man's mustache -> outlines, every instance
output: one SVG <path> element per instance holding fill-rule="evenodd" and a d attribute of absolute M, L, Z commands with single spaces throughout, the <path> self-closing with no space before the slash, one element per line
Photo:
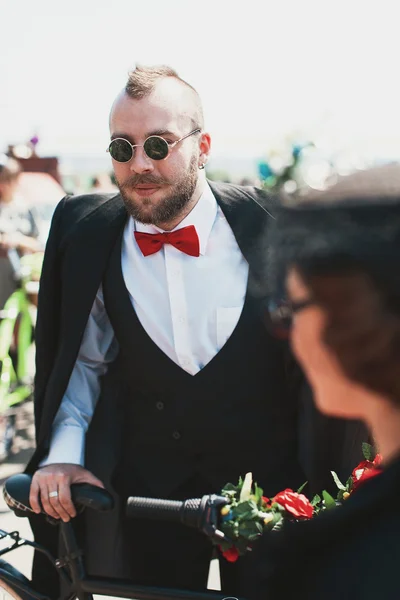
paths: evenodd
<path fill-rule="evenodd" d="M 119 186 L 123 189 L 128 189 L 142 185 L 157 185 L 157 186 L 170 184 L 166 179 L 156 177 L 152 175 L 135 175 L 127 179 Z"/>

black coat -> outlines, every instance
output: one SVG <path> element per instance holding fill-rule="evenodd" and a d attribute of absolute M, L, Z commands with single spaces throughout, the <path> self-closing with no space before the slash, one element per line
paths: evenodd
<path fill-rule="evenodd" d="M 252 555 L 253 568 L 251 572 L 252 600 L 266 600 L 278 598 L 296 598 L 300 600 L 394 600 L 400 597 L 399 566 L 400 562 L 400 461 L 399 459 L 381 474 L 365 482 L 339 507 L 307 522 L 290 524 L 278 532 L 267 532 Z"/>
<path fill-rule="evenodd" d="M 37 347 L 35 393 L 35 413 L 37 449 L 27 468 L 27 472 L 33 472 L 48 449 L 51 426 L 67 386 L 79 349 L 82 337 L 93 302 L 107 266 L 109 257 L 126 222 L 127 215 L 121 196 L 88 195 L 63 199 L 57 208 L 53 220 L 45 255 L 40 289 L 36 339 Z M 319 490 L 329 484 L 329 470 L 333 469 L 343 476 L 347 475 L 358 459 L 361 441 L 365 438 L 364 430 L 358 425 L 321 417 L 314 408 L 309 390 L 287 347 L 284 353 L 287 376 L 287 391 L 298 410 L 299 459 L 312 490 Z M 265 258 L 268 247 L 268 233 L 273 217 L 274 201 L 258 189 L 211 183 L 212 190 L 235 236 L 239 246 L 249 265 L 249 291 L 259 302 L 261 308 L 265 303 Z M 102 395 L 87 435 L 86 466 L 102 479 L 106 485 L 110 485 L 110 476 L 118 458 L 115 453 L 118 442 L 118 427 L 114 415 L 119 383 L 110 372 L 103 380 Z M 100 531 L 110 540 L 116 537 L 115 515 L 103 516 L 91 515 L 87 518 L 92 521 L 94 536 Z M 113 557 L 94 557 L 95 570 L 102 573 L 113 572 L 113 560 L 118 561 L 116 553 Z M 100 547 L 89 534 L 91 549 Z M 40 536 L 45 528 L 35 526 L 36 537 Z M 114 550 L 119 544 L 115 541 L 107 545 Z"/>

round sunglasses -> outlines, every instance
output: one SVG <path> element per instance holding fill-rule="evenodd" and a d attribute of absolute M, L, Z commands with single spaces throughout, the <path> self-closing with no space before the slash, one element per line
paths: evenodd
<path fill-rule="evenodd" d="M 153 160 L 162 160 L 167 158 L 171 150 L 180 142 L 188 137 L 201 132 L 201 129 L 197 128 L 174 142 L 168 142 L 163 137 L 156 135 L 149 136 L 144 142 L 143 145 L 134 145 L 124 138 L 116 138 L 112 140 L 107 149 L 113 159 L 117 162 L 123 163 L 128 162 L 132 159 L 134 152 L 134 148 L 142 147 L 146 155 Z"/>

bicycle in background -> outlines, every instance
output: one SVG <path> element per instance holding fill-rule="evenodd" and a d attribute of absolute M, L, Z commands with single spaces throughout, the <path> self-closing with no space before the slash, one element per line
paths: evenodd
<path fill-rule="evenodd" d="M 9 297 L 0 313 L 0 461 L 6 460 L 11 454 L 14 440 L 17 429 L 17 414 L 21 405 L 32 398 L 33 388 L 33 371 L 31 364 L 33 357 L 34 328 L 35 324 L 37 299 L 43 253 L 28 254 L 20 257 L 15 249 L 9 249 L 8 255 L 18 287 Z"/>

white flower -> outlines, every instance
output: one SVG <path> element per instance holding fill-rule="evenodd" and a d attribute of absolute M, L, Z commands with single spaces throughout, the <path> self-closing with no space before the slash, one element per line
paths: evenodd
<path fill-rule="evenodd" d="M 240 501 L 248 501 L 251 495 L 252 481 L 252 473 L 250 472 L 246 474 L 240 494 Z"/>

